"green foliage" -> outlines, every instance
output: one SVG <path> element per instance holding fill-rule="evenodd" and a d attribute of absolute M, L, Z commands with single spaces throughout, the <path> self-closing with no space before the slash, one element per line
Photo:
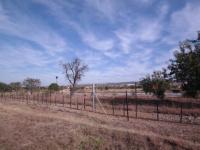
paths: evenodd
<path fill-rule="evenodd" d="M 158 71 L 154 72 L 151 76 L 147 76 L 147 77 L 142 79 L 141 84 L 145 93 L 152 93 L 158 97 L 158 98 L 163 99 L 165 95 L 164 96 L 166 89 L 170 88 L 169 87 L 169 81 L 164 77 L 166 77 L 164 73 L 160 71 Z"/>
<path fill-rule="evenodd" d="M 146 94 L 148 93 L 152 93 L 152 88 L 151 77 L 150 76 L 146 76 L 146 78 L 143 78 L 140 82 L 142 86 L 143 90 Z"/>
<path fill-rule="evenodd" d="M 23 85 L 24 85 L 26 89 L 31 91 L 31 95 L 33 91 L 33 90 L 39 88 L 41 84 L 41 81 L 38 79 L 28 78 L 23 81 Z"/>
<path fill-rule="evenodd" d="M 169 68 L 171 77 L 177 82 L 181 83 L 182 89 L 185 93 L 186 96 L 195 97 L 197 96 L 198 92 L 200 89 L 200 46 L 198 45 L 194 46 L 194 48 L 192 48 L 192 46 L 186 42 L 182 42 L 181 44 L 180 42 L 180 51 L 176 51 L 174 55 L 175 58 L 171 60 L 170 61 L 170 65 L 167 67 Z"/>
<path fill-rule="evenodd" d="M 10 83 L 10 85 L 11 89 L 12 87 L 12 90 L 19 90 L 22 86 L 20 82 L 14 82 Z"/>
<path fill-rule="evenodd" d="M 54 91 L 58 91 L 59 89 L 59 85 L 56 83 L 51 83 L 48 88 L 49 90 Z"/>
<path fill-rule="evenodd" d="M 0 82 L 0 92 L 6 92 L 11 90 L 11 87 L 8 85 L 2 82 Z"/>

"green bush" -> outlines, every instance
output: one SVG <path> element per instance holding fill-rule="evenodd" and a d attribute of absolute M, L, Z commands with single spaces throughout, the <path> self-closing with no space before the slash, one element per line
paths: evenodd
<path fill-rule="evenodd" d="M 58 91 L 60 89 L 58 84 L 56 83 L 51 83 L 48 88 L 49 90 L 54 91 Z"/>
<path fill-rule="evenodd" d="M 0 82 L 0 92 L 4 92 L 11 91 L 11 87 L 8 85 L 2 82 Z"/>

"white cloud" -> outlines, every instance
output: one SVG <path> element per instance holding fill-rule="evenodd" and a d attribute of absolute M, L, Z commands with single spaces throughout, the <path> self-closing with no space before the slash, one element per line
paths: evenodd
<path fill-rule="evenodd" d="M 161 36 L 162 29 L 162 25 L 159 20 L 149 20 L 139 19 L 137 22 L 137 24 L 127 28 L 122 28 L 114 32 L 120 41 L 120 44 L 122 49 L 126 54 L 130 52 L 132 50 L 137 50 L 140 45 L 145 43 L 149 43 L 156 42 Z"/>
<path fill-rule="evenodd" d="M 36 2 L 42 3 L 44 5 L 48 7 L 51 11 L 52 15 L 53 15 L 60 19 L 58 20 L 60 21 L 66 25 L 70 25 L 72 28 L 76 30 L 76 31 L 80 36 L 83 42 L 88 46 L 96 50 L 102 51 L 102 53 L 106 52 L 110 50 L 114 47 L 114 40 L 110 38 L 100 38 L 91 31 L 87 29 L 84 29 L 85 26 L 87 26 L 87 24 L 85 25 L 84 23 L 80 25 L 80 23 L 75 22 L 77 21 L 72 20 L 67 16 L 65 11 L 64 6 L 69 5 L 71 4 L 67 3 L 64 3 L 60 1 L 57 3 L 53 1 L 47 1 L 41 2 L 36 0 Z M 93 6 L 100 10 L 105 8 L 104 7 L 112 7 L 108 4 L 112 2 L 105 0 L 105 4 L 104 2 L 97 1 L 93 1 L 87 0 L 87 4 L 88 3 Z M 111 11 L 112 8 L 107 9 L 107 8 L 104 10 Z M 108 16 L 107 12 L 104 13 Z"/>
<path fill-rule="evenodd" d="M 186 39 L 186 38 L 190 38 L 194 39 L 196 35 L 196 31 L 200 30 L 200 6 L 195 4 L 196 3 L 192 4 L 187 3 L 183 8 L 172 13 L 170 21 L 168 30 L 169 34 L 163 41 L 173 45 L 177 45 L 178 41 L 182 41 Z"/>
<path fill-rule="evenodd" d="M 59 35 L 51 28 L 43 24 L 41 20 L 34 19 L 32 16 L 32 18 L 27 14 L 17 10 L 17 7 L 16 10 L 6 10 L 2 8 L 1 7 L 1 11 L 7 16 L 1 21 L 0 26 L 0 32 L 1 32 L 12 35 L 22 38 L 26 40 L 29 40 L 38 44 L 47 50 L 50 54 L 54 54 L 56 52 L 61 52 L 67 49 L 68 48 L 65 39 Z M 13 14 L 9 11 L 15 11 L 15 15 L 14 16 L 10 15 Z"/>
<path fill-rule="evenodd" d="M 1 50 L 0 61 L 1 66 L 5 66 L 11 68 L 24 67 L 28 65 L 32 65 L 40 67 L 44 66 L 50 63 L 53 60 L 49 60 L 49 59 L 46 55 L 46 54 L 31 47 L 26 45 L 17 46 L 13 45 L 9 45 L 5 46 L 0 46 Z"/>
<path fill-rule="evenodd" d="M 112 39 L 97 39 L 97 38 L 93 33 L 89 33 L 88 32 L 84 33 L 81 33 L 82 38 L 84 42 L 92 48 L 103 51 L 107 51 L 113 48 L 114 44 Z"/>
<path fill-rule="evenodd" d="M 121 29 L 115 32 L 117 37 L 119 38 L 121 47 L 123 51 L 125 54 L 129 53 L 131 49 L 131 45 L 134 41 L 134 33 L 129 32 L 131 31 L 126 31 L 122 29 L 121 31 Z"/>
<path fill-rule="evenodd" d="M 115 17 L 116 11 L 115 7 L 116 9 L 115 3 L 116 5 L 116 1 L 110 0 L 86 0 L 86 2 L 87 2 L 89 6 L 91 6 L 101 13 L 102 16 L 102 13 L 105 17 L 111 20 L 113 20 Z"/>

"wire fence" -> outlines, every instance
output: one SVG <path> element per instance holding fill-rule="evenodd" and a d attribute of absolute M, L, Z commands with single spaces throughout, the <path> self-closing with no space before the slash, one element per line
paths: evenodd
<path fill-rule="evenodd" d="M 106 115 L 110 116 L 110 115 L 118 117 L 125 117 L 128 121 L 133 118 L 140 119 L 155 120 L 159 121 L 174 122 L 187 123 L 196 124 L 200 124 L 200 100 L 192 100 L 188 98 L 174 97 L 168 97 L 164 100 L 160 100 L 155 97 L 151 95 L 142 95 L 128 91 L 118 92 L 96 92 L 95 103 L 95 108 L 93 108 L 92 98 L 93 96 L 92 92 L 77 92 L 70 96 L 69 93 L 61 92 L 56 92 L 46 91 L 44 92 L 35 92 L 31 94 L 28 92 L 8 92 L 0 93 L 0 100 L 3 104 L 3 102 L 20 102 L 28 104 L 49 105 L 53 105 L 61 107 L 87 111 Z"/>

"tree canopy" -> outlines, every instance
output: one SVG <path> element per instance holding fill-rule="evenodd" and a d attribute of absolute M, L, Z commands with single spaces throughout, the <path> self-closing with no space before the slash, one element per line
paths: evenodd
<path fill-rule="evenodd" d="M 12 82 L 11 81 L 10 86 L 12 89 L 13 90 L 18 90 L 22 87 L 21 82 Z"/>
<path fill-rule="evenodd" d="M 166 89 L 170 88 L 169 87 L 169 83 L 165 75 L 165 72 L 159 71 L 155 71 L 151 76 L 149 75 L 142 79 L 141 82 L 140 82 L 145 93 L 152 93 L 158 97 L 158 98 L 163 99 L 165 95 L 164 96 Z"/>
<path fill-rule="evenodd" d="M 56 83 L 51 83 L 48 88 L 49 90 L 54 91 L 58 91 L 59 89 L 59 85 Z"/>
<path fill-rule="evenodd" d="M 39 88 L 41 84 L 41 83 L 40 79 L 27 78 L 23 81 L 23 86 L 24 84 L 25 88 L 31 91 L 31 95 L 33 91 L 33 89 Z"/>
<path fill-rule="evenodd" d="M 174 54 L 174 56 L 175 58 L 170 60 L 170 65 L 167 67 L 169 68 L 171 77 L 177 82 L 181 83 L 181 85 L 184 92 L 185 90 L 185 95 L 193 97 L 196 97 L 200 88 L 200 45 L 194 45 L 194 46 L 190 44 L 185 41 L 186 42 L 181 42 L 179 48 L 180 46 L 180 51 L 176 51 Z"/>
<path fill-rule="evenodd" d="M 11 90 L 11 87 L 5 83 L 1 82 L 0 83 L 0 92 L 6 92 Z"/>

